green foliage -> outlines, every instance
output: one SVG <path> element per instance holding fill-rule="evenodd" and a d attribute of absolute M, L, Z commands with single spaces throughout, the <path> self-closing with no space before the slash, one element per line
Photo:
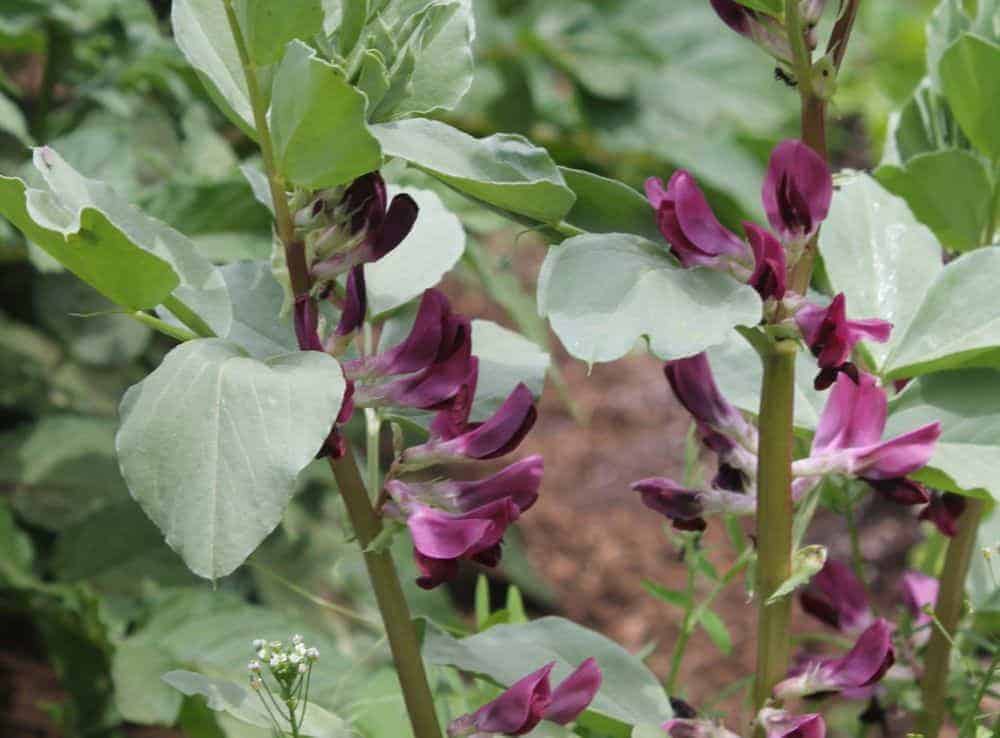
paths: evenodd
<path fill-rule="evenodd" d="M 121 411 L 122 423 L 115 443 L 123 474 L 135 498 L 196 575 L 214 579 L 232 573 L 279 523 L 294 488 L 295 479 L 321 448 L 340 407 L 346 384 L 338 365 L 330 356 L 316 352 L 289 353 L 266 361 L 253 360 L 235 346 L 216 339 L 187 342 L 169 353 L 161 366 L 123 397 Z M 175 387 L 185 388 L 181 398 L 170 392 Z"/>
<path fill-rule="evenodd" d="M 647 340 L 652 353 L 662 359 L 681 358 L 721 343 L 736 325 L 755 325 L 760 319 L 760 301 L 754 290 L 717 271 L 680 269 L 661 247 L 636 236 L 613 234 L 605 236 L 591 235 L 573 237 L 550 251 L 539 275 L 538 293 L 539 313 L 547 317 L 570 354 L 589 363 L 610 361 L 624 356 L 641 337 Z"/>

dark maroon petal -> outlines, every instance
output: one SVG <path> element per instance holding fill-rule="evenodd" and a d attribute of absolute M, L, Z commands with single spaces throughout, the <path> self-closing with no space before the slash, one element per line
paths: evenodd
<path fill-rule="evenodd" d="M 762 200 L 771 226 L 785 242 L 808 240 L 812 236 L 828 213 L 833 191 L 832 178 L 825 160 L 803 142 L 795 140 L 787 140 L 780 143 L 772 153 L 762 189 Z"/>
<path fill-rule="evenodd" d="M 347 280 L 345 301 L 340 320 L 334 333 L 338 336 L 346 336 L 361 328 L 364 322 L 367 308 L 367 298 L 363 265 L 356 265 L 350 272 Z"/>
<path fill-rule="evenodd" d="M 529 431 L 537 418 L 537 411 L 534 404 L 534 399 L 528 387 L 521 382 L 511 393 L 500 408 L 485 422 L 473 430 L 446 443 L 455 445 L 461 455 L 480 460 L 497 458 L 514 450 Z"/>
<path fill-rule="evenodd" d="M 543 458 L 539 455 L 533 455 L 521 460 L 482 480 L 460 482 L 456 482 L 458 493 L 455 501 L 460 510 L 466 511 L 503 497 L 509 497 L 522 513 L 532 507 L 537 499 L 543 471 Z"/>
<path fill-rule="evenodd" d="M 479 359 L 473 356 L 469 363 L 469 371 L 462 385 L 452 398 L 447 407 L 440 409 L 431 424 L 431 436 L 448 441 L 474 429 L 469 423 L 469 415 L 472 411 L 472 403 L 476 396 L 476 383 L 479 377 Z"/>
<path fill-rule="evenodd" d="M 439 290 L 429 289 L 422 296 L 414 323 L 407 337 L 399 344 L 383 352 L 375 359 L 373 369 L 380 374 L 407 374 L 421 370 L 429 366 L 435 359 L 441 349 L 445 322 L 451 312 L 448 299 Z"/>
<path fill-rule="evenodd" d="M 953 537 L 957 532 L 958 519 L 964 511 L 966 503 L 964 497 L 950 493 L 941 494 L 933 491 L 929 504 L 920 512 L 919 519 L 933 523 L 944 536 Z"/>
<path fill-rule="evenodd" d="M 475 554 L 471 557 L 473 561 L 489 568 L 494 568 L 500 563 L 502 556 L 502 542 L 498 542 L 492 546 Z"/>
<path fill-rule="evenodd" d="M 431 410 L 446 409 L 446 404 L 456 397 L 466 384 L 467 379 L 475 364 L 471 351 L 471 343 L 466 343 L 450 356 L 415 374 L 392 382 L 384 394 L 388 401 L 397 406 Z"/>
<path fill-rule="evenodd" d="M 477 729 L 485 733 L 495 733 L 516 736 L 530 732 L 540 721 L 545 710 L 551 702 L 551 691 L 549 676 L 556 662 L 552 662 L 519 680 L 493 701 L 485 705 L 476 713 L 475 724 Z"/>
<path fill-rule="evenodd" d="M 416 202 L 410 195 L 403 193 L 394 197 L 372 245 L 372 256 L 371 261 L 377 261 L 397 247 L 411 231 L 417 219 L 419 208 Z"/>
<path fill-rule="evenodd" d="M 909 506 L 929 503 L 930 495 L 923 485 L 904 477 L 905 478 L 893 478 L 881 480 L 869 479 L 864 479 L 871 487 L 887 498 L 900 505 Z"/>
<path fill-rule="evenodd" d="M 745 492 L 745 483 L 744 474 L 738 469 L 726 463 L 721 463 L 716 474 L 711 483 L 712 487 L 724 490 L 736 492 Z"/>
<path fill-rule="evenodd" d="M 756 18 L 756 12 L 733 0 L 710 0 L 712 6 L 719 17 L 727 26 L 737 33 L 746 37 L 751 37 L 751 20 Z"/>
<path fill-rule="evenodd" d="M 553 690 L 550 704 L 543 714 L 544 719 L 563 725 L 573 722 L 591 703 L 599 690 L 602 680 L 602 673 L 594 658 L 588 658 L 583 662 Z"/>
<path fill-rule="evenodd" d="M 706 354 L 703 352 L 688 358 L 667 362 L 664 367 L 664 372 L 674 394 L 689 413 L 700 423 L 707 425 L 712 429 L 724 431 L 740 428 L 746 424 L 738 410 L 723 397 L 716 384 Z"/>
<path fill-rule="evenodd" d="M 873 617 L 864 585 L 859 581 L 849 566 L 837 560 L 829 559 L 823 568 L 810 582 L 809 586 L 801 595 L 802 606 L 809 614 L 844 632 L 856 632 L 870 623 Z"/>
<path fill-rule="evenodd" d="M 318 334 L 318 309 L 315 301 L 307 295 L 300 295 L 295 298 L 294 313 L 294 327 L 298 343 L 301 350 L 307 350 L 323 352 L 324 348 Z"/>
<path fill-rule="evenodd" d="M 379 228 L 382 223 L 386 208 L 386 192 L 384 180 L 378 171 L 364 175 L 354 180 L 345 191 L 340 204 L 350 213 L 351 223 L 351 231 L 356 234 L 366 229 L 371 230 Z"/>
<path fill-rule="evenodd" d="M 696 530 L 704 529 L 701 518 L 705 511 L 698 492 L 686 489 L 669 478 L 649 478 L 632 483 L 631 488 L 640 493 L 644 505 L 677 523 L 699 524 Z"/>
<path fill-rule="evenodd" d="M 800 603 L 804 611 L 820 621 L 835 629 L 840 629 L 840 612 L 828 598 L 823 594 L 805 590 L 800 595 Z"/>

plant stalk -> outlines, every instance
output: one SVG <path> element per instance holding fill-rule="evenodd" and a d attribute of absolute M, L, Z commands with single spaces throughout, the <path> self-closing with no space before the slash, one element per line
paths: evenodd
<path fill-rule="evenodd" d="M 330 459 L 330 464 L 353 527 L 364 553 L 364 559 L 382 617 L 415 738 L 441 738 L 441 732 L 420 651 L 420 645 L 390 552 L 367 551 L 368 546 L 382 531 L 382 522 L 375 513 L 351 450 L 341 459 Z"/>
<path fill-rule="evenodd" d="M 946 692 L 952 646 L 962 612 L 965 596 L 965 583 L 971 559 L 976 543 L 976 536 L 983 513 L 985 504 L 981 499 L 967 498 L 966 507 L 959 520 L 957 532 L 949 544 L 943 568 L 939 577 L 940 587 L 934 614 L 940 626 L 933 629 L 925 657 L 922 685 L 923 707 L 919 729 L 925 738 L 936 738 L 944 721 Z"/>
<path fill-rule="evenodd" d="M 798 346 L 794 340 L 779 340 L 770 345 L 762 358 L 764 369 L 761 397 L 758 469 L 757 534 L 758 557 L 756 591 L 758 606 L 757 662 L 754 689 L 754 709 L 759 710 L 769 700 L 774 685 L 786 676 L 791 642 L 789 636 L 792 598 L 786 597 L 768 605 L 767 600 L 791 574 L 793 509 L 791 495 L 791 467 L 793 444 L 794 370 Z"/>

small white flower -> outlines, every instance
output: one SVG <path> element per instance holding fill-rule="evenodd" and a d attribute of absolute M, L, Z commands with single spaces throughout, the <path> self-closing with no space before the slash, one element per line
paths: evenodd
<path fill-rule="evenodd" d="M 291 638 L 291 643 L 297 645 L 303 643 L 303 637 L 299 634 L 294 634 Z"/>
<path fill-rule="evenodd" d="M 258 660 L 254 659 L 248 663 L 248 670 L 252 673 L 259 673 L 261 670 L 261 664 Z"/>
<path fill-rule="evenodd" d="M 306 648 L 305 644 L 301 642 L 295 645 L 295 652 L 301 656 L 305 656 L 307 652 L 307 648 Z"/>
<path fill-rule="evenodd" d="M 298 669 L 298 673 L 302 674 L 306 673 L 306 672 L 308 668 L 306 664 L 304 663 L 300 663 L 297 668 Z"/>
<path fill-rule="evenodd" d="M 309 647 L 306 652 L 306 656 L 308 660 L 313 662 L 318 661 L 320 654 L 318 649 L 314 647 Z"/>
<path fill-rule="evenodd" d="M 277 640 L 276 641 L 272 641 L 270 644 L 271 648 L 278 651 L 282 650 L 282 642 Z"/>
<path fill-rule="evenodd" d="M 266 661 L 270 659 L 271 655 L 270 651 L 266 648 L 262 648 L 256 652 L 257 658 L 263 661 Z"/>
<path fill-rule="evenodd" d="M 293 664 L 299 664 L 303 659 L 301 655 L 297 653 L 293 653 L 288 656 L 289 662 Z"/>
<path fill-rule="evenodd" d="M 270 667 L 275 668 L 279 666 L 282 662 L 281 658 L 282 654 L 273 654 L 269 662 Z"/>
<path fill-rule="evenodd" d="M 252 647 L 254 651 L 258 651 L 264 648 L 267 642 L 262 639 L 254 639 L 252 642 Z"/>

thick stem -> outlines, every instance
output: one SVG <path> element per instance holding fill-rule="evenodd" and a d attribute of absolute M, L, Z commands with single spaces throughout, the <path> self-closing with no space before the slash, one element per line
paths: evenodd
<path fill-rule="evenodd" d="M 768 605 L 767 600 L 791 574 L 793 510 L 791 496 L 791 466 L 793 445 L 794 370 L 798 344 L 790 339 L 772 343 L 763 357 L 764 373 L 761 393 L 757 517 L 757 539 L 758 555 L 756 593 L 758 604 L 757 662 L 754 689 L 754 706 L 757 711 L 769 700 L 774 685 L 786 676 L 789 660 L 790 643 L 789 632 L 792 598 L 786 597 Z"/>
<path fill-rule="evenodd" d="M 938 626 L 933 629 L 925 657 L 924 674 L 922 681 L 923 711 L 921 718 L 921 731 L 925 738 L 936 738 L 944 721 L 946 691 L 952 646 L 964 603 L 966 578 L 976 541 L 976 536 L 984 508 L 984 501 L 968 497 L 965 509 L 959 520 L 957 533 L 949 544 L 943 569 L 939 578 L 940 586 L 935 609 Z"/>
<path fill-rule="evenodd" d="M 207 323 L 184 303 L 173 295 L 169 295 L 163 302 L 163 307 L 170 311 L 177 319 L 199 337 L 215 337 L 215 333 Z"/>
<path fill-rule="evenodd" d="M 419 642 L 391 555 L 387 552 L 367 551 L 368 546 L 382 531 L 382 523 L 374 510 L 352 453 L 348 451 L 343 458 L 329 461 L 356 535 L 363 550 L 366 565 L 386 631 L 415 738 L 441 738 L 441 732 L 421 655 Z"/>

